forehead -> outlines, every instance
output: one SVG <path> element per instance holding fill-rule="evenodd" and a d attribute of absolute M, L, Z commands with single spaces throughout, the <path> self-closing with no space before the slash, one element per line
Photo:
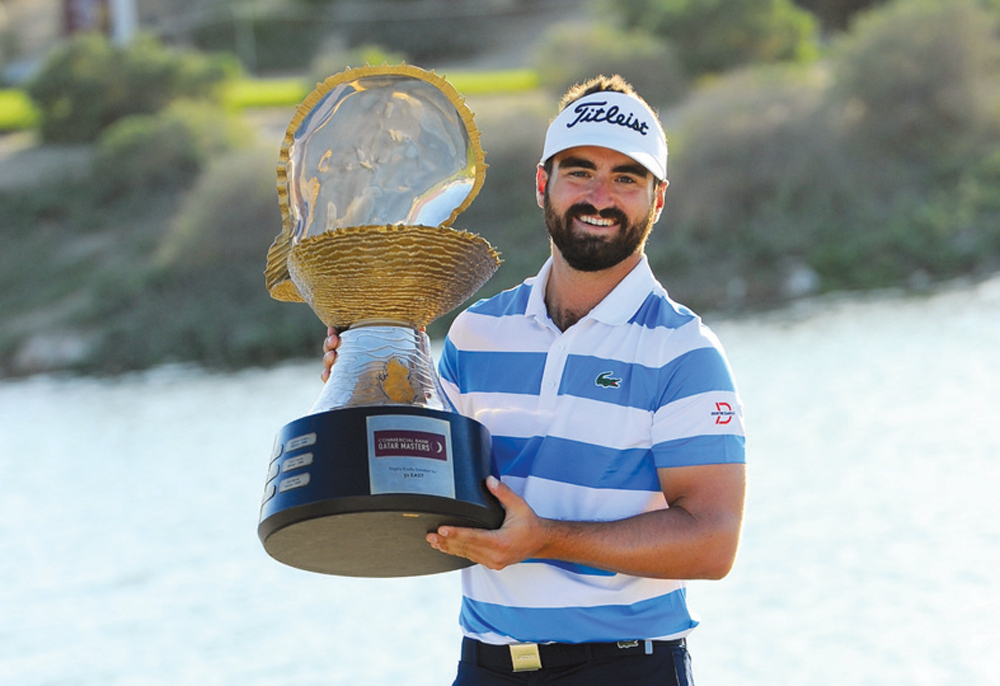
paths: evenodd
<path fill-rule="evenodd" d="M 596 168 L 602 168 L 619 169 L 632 168 L 645 174 L 651 175 L 645 167 L 629 156 L 615 150 L 598 146 L 578 146 L 561 151 L 553 156 L 553 163 L 557 166 L 561 165 L 564 161 L 569 160 L 571 164 L 588 163 Z"/>

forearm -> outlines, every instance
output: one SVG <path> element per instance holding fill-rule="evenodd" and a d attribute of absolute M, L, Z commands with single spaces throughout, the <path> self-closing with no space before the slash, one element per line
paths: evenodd
<path fill-rule="evenodd" d="M 532 558 L 561 560 L 615 572 L 655 578 L 694 579 L 715 579 L 725 576 L 733 564 L 741 527 L 745 486 L 745 472 L 742 463 L 660 470 L 664 495 L 670 507 L 614 521 L 565 521 L 540 518 L 524 499 L 493 477 L 487 480 L 488 487 L 506 509 L 504 524 L 495 531 L 444 526 L 427 536 L 428 543 L 445 553 L 464 557 L 495 570 Z"/>
<path fill-rule="evenodd" d="M 689 579 L 717 579 L 726 576 L 734 562 L 740 531 L 740 517 L 725 513 L 717 513 L 696 517 L 679 506 L 621 520 L 604 522 L 577 522 L 539 519 L 542 542 L 536 554 L 537 558 L 562 560 L 615 572 L 654 578 Z"/>

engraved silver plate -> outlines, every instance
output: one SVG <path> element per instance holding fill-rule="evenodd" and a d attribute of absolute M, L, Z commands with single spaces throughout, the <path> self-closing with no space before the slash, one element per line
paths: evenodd
<path fill-rule="evenodd" d="M 455 498 L 454 467 L 449 423 L 426 416 L 402 415 L 380 415 L 367 417 L 370 486 L 371 494 L 401 493 L 430 495 Z"/>

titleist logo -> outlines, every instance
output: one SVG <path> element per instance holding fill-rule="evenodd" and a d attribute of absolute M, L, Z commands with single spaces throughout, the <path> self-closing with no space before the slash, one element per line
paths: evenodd
<path fill-rule="evenodd" d="M 647 122 L 641 121 L 631 113 L 623 114 L 617 104 L 607 108 L 607 101 L 591 101 L 578 103 L 572 110 L 577 115 L 574 120 L 567 124 L 567 128 L 571 128 L 581 122 L 592 122 L 599 123 L 603 122 L 628 128 L 635 131 L 644 136 L 648 133 L 649 127 Z"/>

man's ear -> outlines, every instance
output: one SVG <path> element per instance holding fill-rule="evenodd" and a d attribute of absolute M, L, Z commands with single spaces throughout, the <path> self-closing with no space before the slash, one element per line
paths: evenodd
<path fill-rule="evenodd" d="M 670 181 L 665 180 L 660 182 L 655 190 L 655 197 L 654 201 L 655 205 L 655 213 L 653 221 L 655 223 L 659 218 L 665 204 L 665 193 Z"/>
<path fill-rule="evenodd" d="M 539 164 L 536 171 L 536 201 L 539 207 L 544 207 L 544 195 L 548 180 L 548 175 L 541 164 Z"/>

